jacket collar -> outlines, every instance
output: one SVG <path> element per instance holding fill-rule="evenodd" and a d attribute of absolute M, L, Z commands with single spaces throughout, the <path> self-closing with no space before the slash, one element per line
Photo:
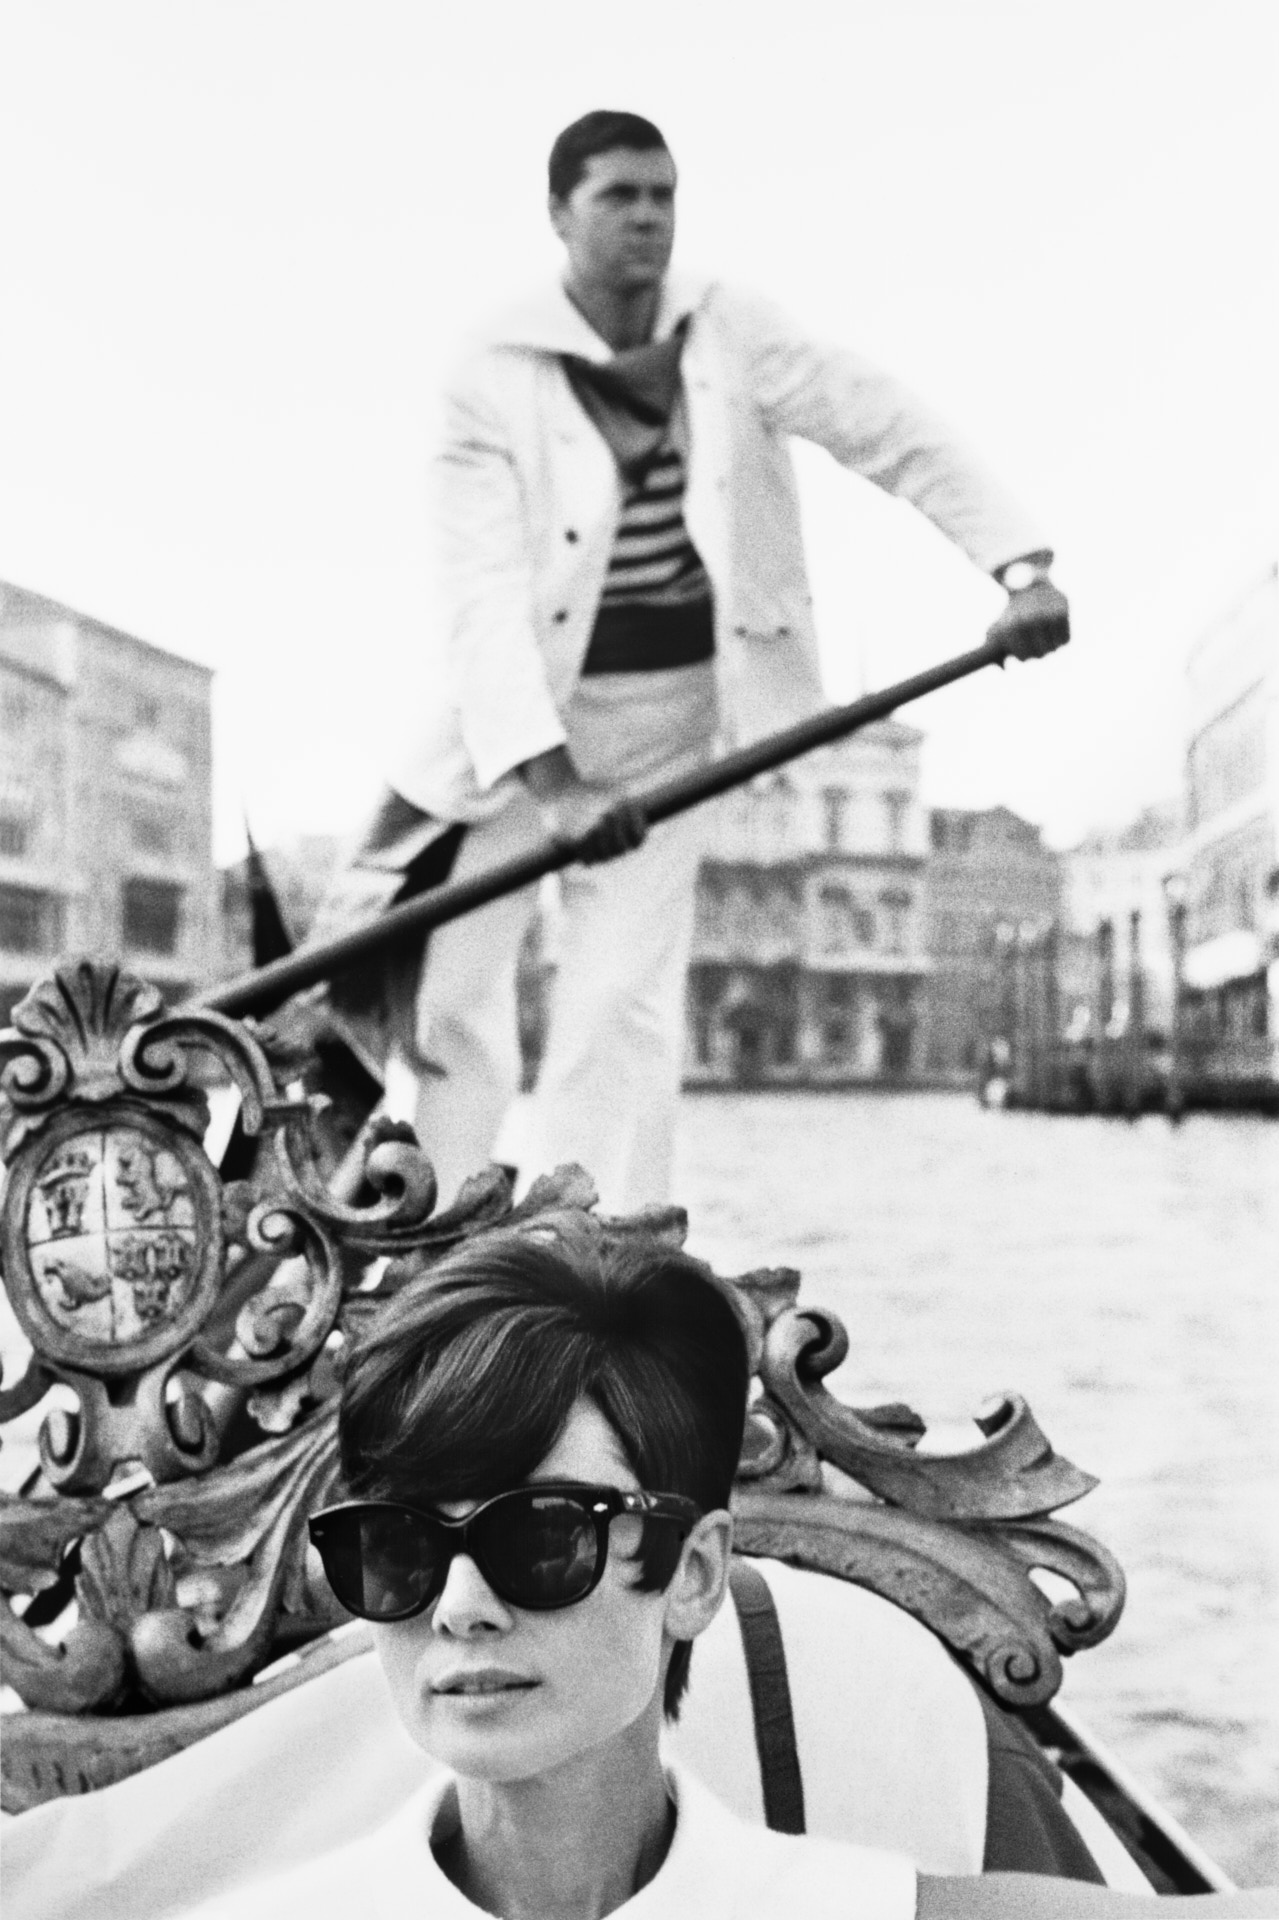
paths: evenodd
<path fill-rule="evenodd" d="M 566 354 L 601 363 L 613 358 L 613 350 L 590 326 L 569 298 L 560 282 L 549 282 L 503 311 L 477 330 L 480 345 L 514 347 L 558 355 Z M 653 339 L 667 338 L 679 321 L 702 305 L 713 283 L 706 277 L 676 272 L 668 274 L 663 286 Z"/>

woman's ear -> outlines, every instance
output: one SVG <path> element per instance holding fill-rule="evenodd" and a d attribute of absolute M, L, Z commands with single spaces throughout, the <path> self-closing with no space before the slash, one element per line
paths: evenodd
<path fill-rule="evenodd" d="M 676 1641 L 696 1639 L 711 1623 L 725 1598 L 732 1554 L 733 1522 L 729 1511 L 720 1508 L 701 1517 L 685 1541 L 677 1569 L 666 1591 L 665 1630 Z"/>

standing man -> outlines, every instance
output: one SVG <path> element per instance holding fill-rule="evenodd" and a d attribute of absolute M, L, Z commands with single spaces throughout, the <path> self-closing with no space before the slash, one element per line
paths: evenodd
<path fill-rule="evenodd" d="M 549 159 L 550 219 L 567 253 L 564 278 L 490 327 L 450 386 L 437 464 L 439 551 L 448 661 L 448 688 L 401 766 L 365 855 L 385 868 L 389 844 L 419 848 L 442 823 L 466 823 L 454 879 L 544 842 L 593 834 L 595 860 L 563 875 L 558 967 L 534 1114 L 531 1171 L 577 1159 L 595 1176 L 606 1209 L 623 1210 L 666 1199 L 683 1042 L 683 993 L 704 824 L 697 810 L 645 833 L 626 795 L 823 707 L 789 438 L 798 434 L 917 508 L 1010 592 L 994 630 L 1020 659 L 1042 655 L 1068 639 L 1067 604 L 1047 577 L 1052 554 L 1028 516 L 905 390 L 854 354 L 809 341 L 768 304 L 712 281 L 693 282 L 669 273 L 675 221 L 676 166 L 658 128 L 632 114 L 597 111 L 557 138 Z M 388 1103 L 411 1113 L 446 1194 L 486 1161 L 517 1080 L 516 959 L 536 903 L 532 889 L 434 932 L 417 993 L 413 1036 L 389 1063 Z"/>

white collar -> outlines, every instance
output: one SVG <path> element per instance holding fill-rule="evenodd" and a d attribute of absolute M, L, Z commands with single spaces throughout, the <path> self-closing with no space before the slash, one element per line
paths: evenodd
<path fill-rule="evenodd" d="M 677 1810 L 676 1827 L 668 1854 L 653 1880 L 618 1910 L 628 1920 L 724 1920 L 736 1910 L 738 1870 L 757 1836 L 686 1772 L 668 1766 L 665 1777 Z M 383 1868 L 395 1862 L 392 1878 L 399 1899 L 413 1889 L 413 1910 L 431 1914 L 433 1920 L 475 1920 L 480 1910 L 460 1893 L 438 1865 L 432 1846 L 457 1829 L 456 1781 L 451 1774 L 436 1775 L 383 1830 L 389 1849 L 379 1844 L 377 1858 Z"/>
<path fill-rule="evenodd" d="M 488 346 L 520 347 L 555 354 L 570 354 L 601 363 L 611 358 L 614 350 L 593 329 L 568 296 L 561 281 L 545 283 L 476 328 L 477 341 Z M 656 341 L 668 336 L 679 321 L 700 307 L 714 284 L 708 277 L 675 272 L 664 279 L 653 335 Z"/>

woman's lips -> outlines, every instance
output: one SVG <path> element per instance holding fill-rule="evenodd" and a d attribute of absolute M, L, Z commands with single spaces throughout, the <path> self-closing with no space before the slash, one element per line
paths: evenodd
<path fill-rule="evenodd" d="M 490 1667 L 475 1669 L 464 1669 L 447 1672 L 431 1683 L 430 1692 L 436 1696 L 471 1698 L 483 1698 L 506 1693 L 530 1690 L 540 1684 L 528 1677 L 509 1670 Z"/>

